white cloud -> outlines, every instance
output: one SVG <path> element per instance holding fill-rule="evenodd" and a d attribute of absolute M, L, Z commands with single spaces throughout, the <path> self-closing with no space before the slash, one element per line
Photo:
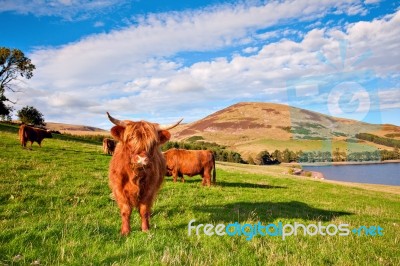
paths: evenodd
<path fill-rule="evenodd" d="M 400 100 L 399 102 L 400 96 L 400 88 L 393 88 L 391 89 L 381 90 L 379 91 L 379 95 L 380 107 L 383 109 L 400 109 Z"/>
<path fill-rule="evenodd" d="M 199 91 L 204 91 L 204 88 L 188 75 L 179 75 L 175 77 L 174 77 L 166 84 L 165 85 L 166 90 L 171 92 L 174 93 L 182 92 Z"/>
<path fill-rule="evenodd" d="M 400 36 L 399 27 L 400 11 L 392 16 L 370 22 L 359 22 L 348 25 L 344 32 L 336 29 L 315 29 L 305 33 L 300 42 L 283 39 L 266 44 L 262 47 L 247 45 L 243 55 L 217 58 L 186 66 L 172 57 L 181 52 L 204 51 L 215 51 L 226 47 L 233 48 L 238 44 L 280 36 L 284 31 L 256 35 L 256 31 L 276 25 L 285 20 L 326 13 L 333 9 L 346 11 L 351 6 L 348 1 L 331 1 L 317 2 L 305 1 L 271 2 L 263 6 L 225 6 L 203 10 L 148 15 L 137 19 L 138 23 L 127 28 L 109 33 L 89 36 L 79 41 L 59 47 L 34 51 L 30 56 L 36 66 L 34 76 L 29 82 L 30 86 L 47 92 L 38 99 L 32 98 L 22 102 L 32 104 L 39 101 L 44 113 L 50 113 L 56 118 L 57 107 L 60 113 L 70 108 L 72 112 L 79 113 L 82 123 L 100 124 L 106 110 L 127 115 L 158 118 L 163 122 L 173 121 L 177 116 L 193 117 L 192 110 L 206 116 L 218 101 L 230 102 L 236 99 L 262 99 L 286 101 L 286 81 L 299 77 L 318 76 L 334 72 L 370 69 L 381 77 L 389 76 L 398 69 Z M 372 55 L 356 66 L 352 65 L 368 50 Z M 347 39 L 345 58 L 341 54 L 340 39 Z M 326 58 L 326 65 L 316 56 L 319 52 Z M 289 29 L 286 34 L 299 34 L 297 29 Z M 96 114 L 101 114 L 97 120 L 92 117 Z"/>
<path fill-rule="evenodd" d="M 96 21 L 93 26 L 97 28 L 98 27 L 103 27 L 105 25 L 104 22 L 100 21 Z"/>
<path fill-rule="evenodd" d="M 241 51 L 243 51 L 243 52 L 248 54 L 253 53 L 258 51 L 260 49 L 257 47 L 247 47 Z"/>
<path fill-rule="evenodd" d="M 360 63 L 360 67 L 367 68 L 374 70 L 379 76 L 386 76 L 399 71 L 400 54 L 399 48 L 400 38 L 400 27 L 398 26 L 400 23 L 400 11 L 391 16 L 378 20 L 374 20 L 371 22 L 359 22 L 349 26 L 346 33 L 349 43 L 359 52 L 348 60 L 357 60 L 356 56 L 358 57 L 369 51 L 371 52 L 371 56 L 367 59 Z"/>
<path fill-rule="evenodd" d="M 348 8 L 346 12 L 348 15 L 352 15 L 352 16 L 356 15 L 360 15 L 365 16 L 368 12 L 368 10 L 360 4 L 358 5 L 353 5 Z"/>
<path fill-rule="evenodd" d="M 22 14 L 32 14 L 36 16 L 54 16 L 61 17 L 68 20 L 79 19 L 85 19 L 92 16 L 97 15 L 97 12 L 102 12 L 105 10 L 111 10 L 124 5 L 129 1 L 119 0 L 104 0 L 100 1 L 80 0 L 39 0 L 35 1 L 27 0 L 1 0 L 0 12 L 10 11 Z"/>
<path fill-rule="evenodd" d="M 365 0 L 364 3 L 367 4 L 376 4 L 382 1 L 380 0 Z"/>

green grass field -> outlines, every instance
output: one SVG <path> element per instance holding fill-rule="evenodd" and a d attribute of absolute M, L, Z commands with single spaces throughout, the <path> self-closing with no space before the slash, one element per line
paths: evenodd
<path fill-rule="evenodd" d="M 111 157 L 102 154 L 101 146 L 65 139 L 45 139 L 40 149 L 35 142 L 32 150 L 21 149 L 15 129 L 0 125 L 0 265 L 400 265 L 400 195 L 378 192 L 315 181 L 310 179 L 298 179 L 279 174 L 247 174 L 239 172 L 229 172 L 217 169 L 217 185 L 210 188 L 201 187 L 200 177 L 186 178 L 187 183 L 173 183 L 170 177 L 166 179 L 153 208 L 150 233 L 141 233 L 138 213 L 133 213 L 132 232 L 127 238 L 119 236 L 120 224 L 119 210 L 110 196 L 108 185 L 108 164 Z M 188 235 L 188 222 L 196 218 L 195 225 L 200 224 L 258 223 L 302 223 L 306 225 L 320 222 L 324 225 L 347 223 L 351 229 L 361 226 L 379 226 L 384 229 L 383 236 L 350 235 L 346 236 L 302 236 L 289 236 L 284 240 L 279 236 L 256 236 L 248 242 L 245 236 L 207 236 L 202 232 L 200 236 Z"/>

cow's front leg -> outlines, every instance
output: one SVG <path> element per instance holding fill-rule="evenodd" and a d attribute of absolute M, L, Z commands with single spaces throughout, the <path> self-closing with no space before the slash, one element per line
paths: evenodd
<path fill-rule="evenodd" d="M 139 206 L 139 210 L 141 218 L 141 227 L 142 231 L 146 232 L 149 230 L 150 224 L 149 226 L 150 214 L 150 209 L 148 205 L 146 204 L 141 203 Z"/>
<path fill-rule="evenodd" d="M 125 236 L 129 234 L 131 230 L 130 223 L 130 218 L 132 210 L 132 208 L 127 204 L 123 204 L 121 207 L 121 213 L 122 223 L 121 230 L 121 234 Z"/>
<path fill-rule="evenodd" d="M 175 171 L 172 172 L 173 178 L 173 182 L 177 182 L 177 179 L 178 173 Z"/>

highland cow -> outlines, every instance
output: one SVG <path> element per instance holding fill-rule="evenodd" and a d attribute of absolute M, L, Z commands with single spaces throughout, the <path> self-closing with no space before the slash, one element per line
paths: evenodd
<path fill-rule="evenodd" d="M 141 219 L 141 227 L 142 231 L 148 231 L 151 208 L 156 195 L 158 192 L 165 176 L 166 167 L 165 160 L 160 150 L 160 146 L 169 140 L 171 136 L 168 130 L 178 125 L 182 120 L 170 126 L 162 126 L 158 124 L 142 121 L 118 120 L 112 117 L 107 113 L 109 119 L 115 125 L 111 130 L 111 134 L 118 143 L 116 147 L 110 163 L 109 174 L 109 184 L 120 210 L 120 214 L 122 219 L 121 234 L 126 235 L 131 232 L 130 220 L 132 209 L 136 208 L 139 212 Z"/>
<path fill-rule="evenodd" d="M 41 148 L 41 142 L 42 142 L 44 138 L 52 138 L 52 135 L 50 131 L 31 127 L 24 124 L 22 124 L 19 129 L 19 137 L 21 144 L 21 146 L 26 147 L 26 144 L 29 140 L 31 143 L 30 148 L 32 148 L 33 142 L 37 142 Z"/>

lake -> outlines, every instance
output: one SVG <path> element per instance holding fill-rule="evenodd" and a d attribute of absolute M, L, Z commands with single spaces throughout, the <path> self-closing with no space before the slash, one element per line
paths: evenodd
<path fill-rule="evenodd" d="M 400 163 L 385 163 L 379 164 L 364 164 L 342 165 L 314 166 L 303 166 L 304 170 L 321 172 L 325 177 L 326 179 L 351 182 L 363 183 L 380 184 L 400 186 Z"/>

